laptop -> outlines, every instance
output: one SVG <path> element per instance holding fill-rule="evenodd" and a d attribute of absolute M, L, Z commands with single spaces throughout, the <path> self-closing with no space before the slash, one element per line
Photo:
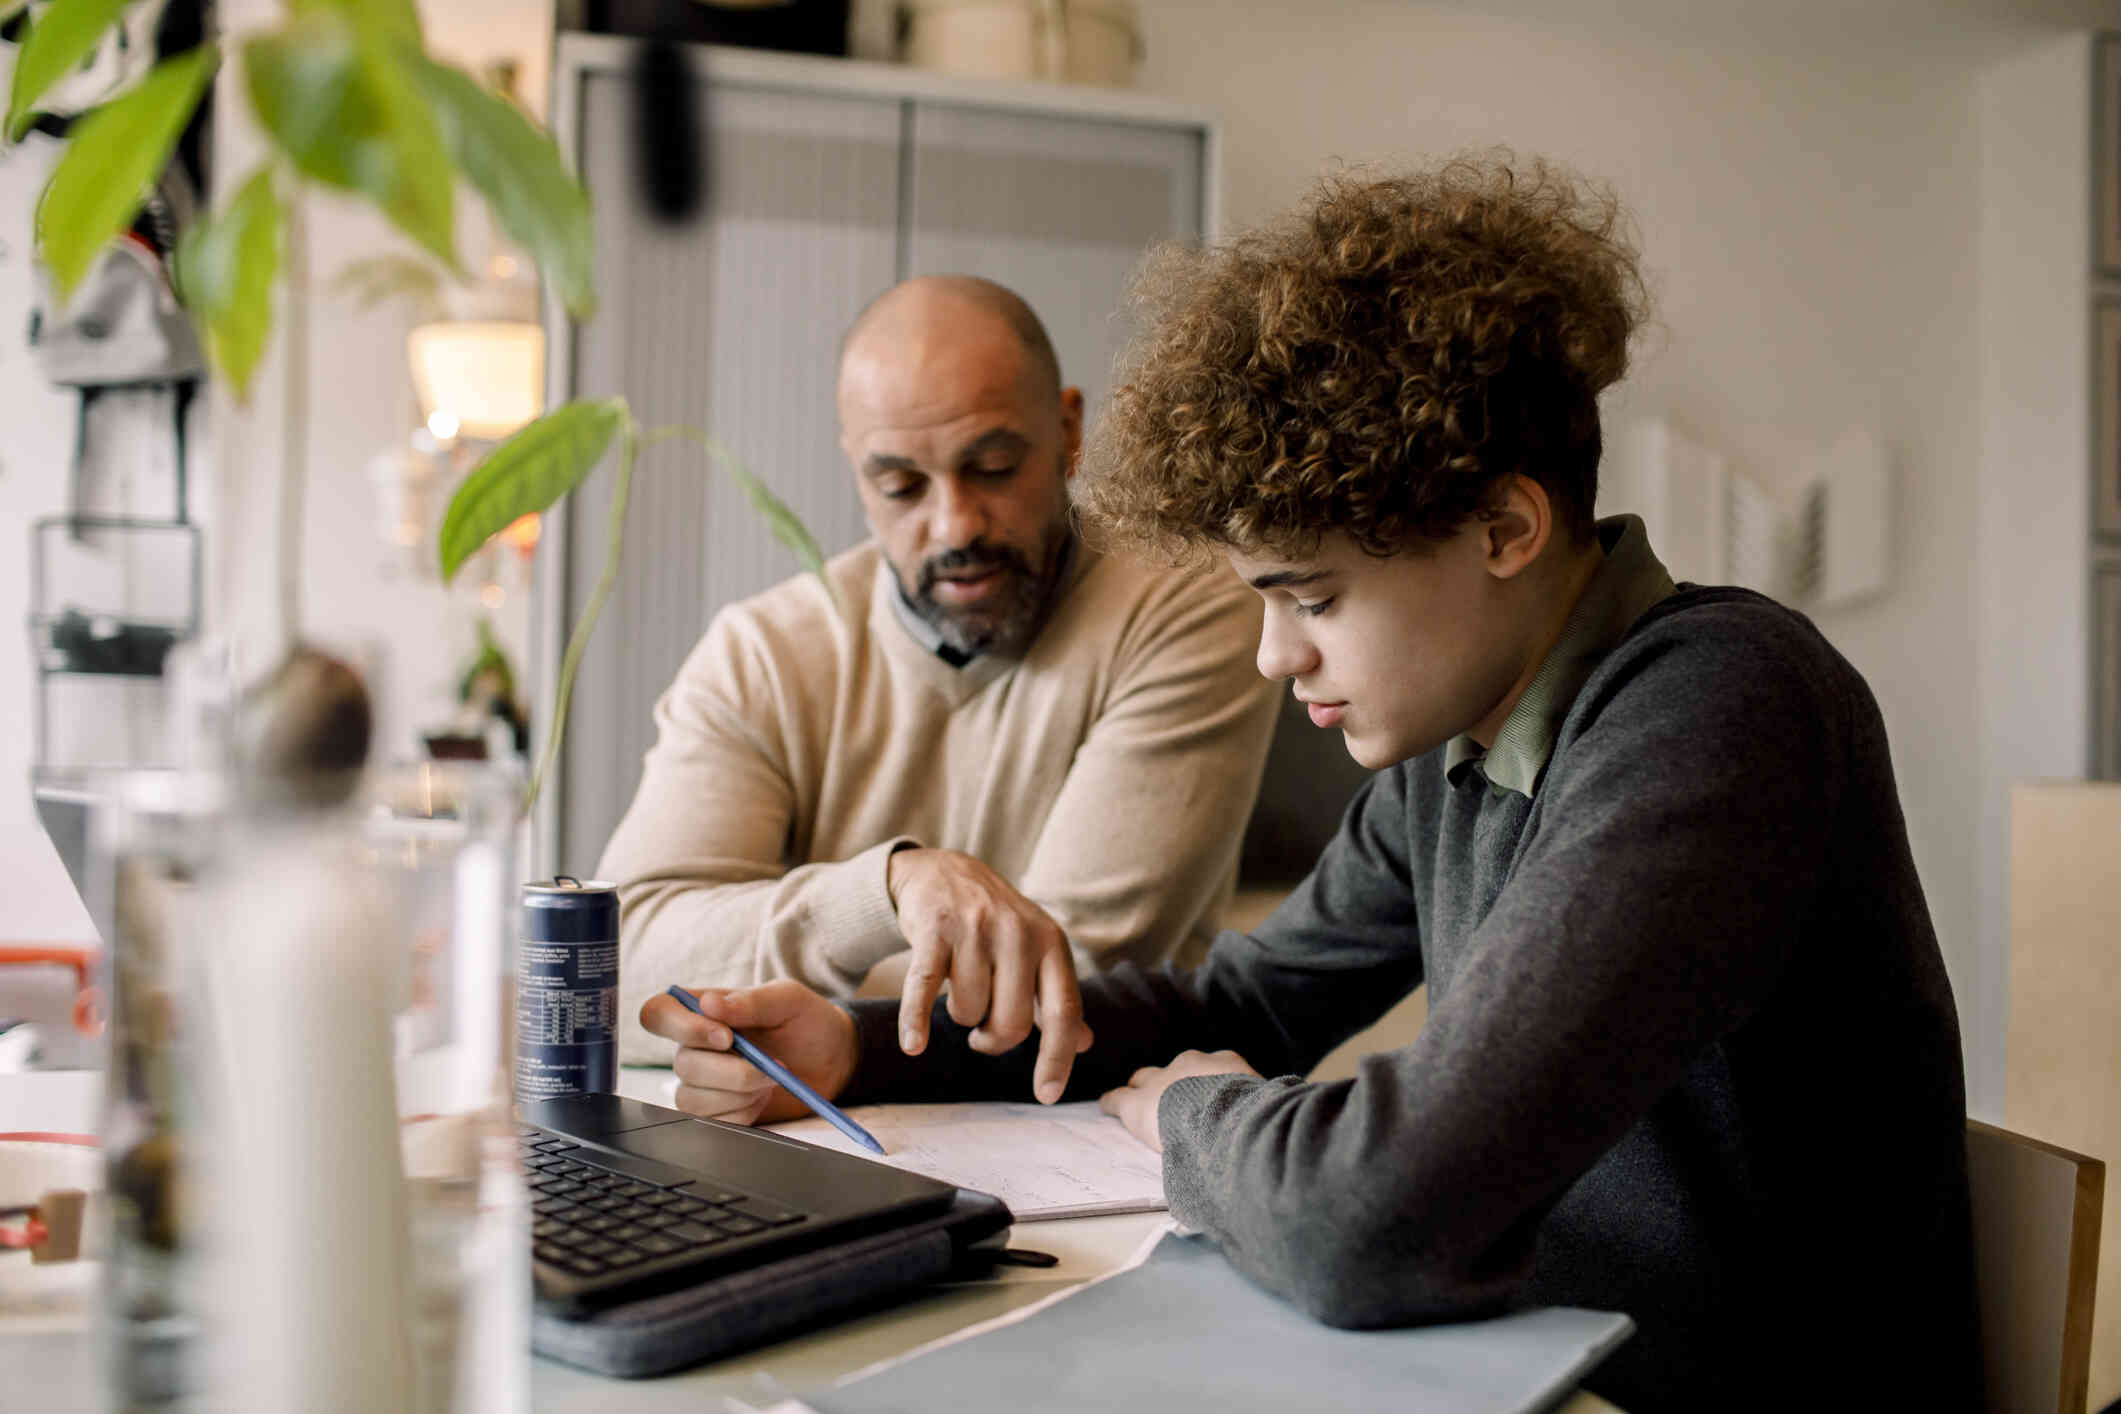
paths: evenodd
<path fill-rule="evenodd" d="M 804 1250 L 924 1220 L 948 1210 L 959 1191 L 953 1185 L 759 1129 L 696 1118 L 668 1108 L 610 1094 L 573 1094 L 518 1104 L 519 1140 L 532 1209 L 532 1267 L 539 1300 L 567 1315 L 771 1262 Z"/>

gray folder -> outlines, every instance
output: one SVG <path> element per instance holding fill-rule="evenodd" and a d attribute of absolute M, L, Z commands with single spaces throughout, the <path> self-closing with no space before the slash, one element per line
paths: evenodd
<path fill-rule="evenodd" d="M 1329 1411 L 1421 1410 L 1426 1414 L 1515 1414 L 1552 1408 L 1634 1330 L 1626 1315 L 1571 1308 L 1543 1308 L 1482 1321 L 1391 1330 L 1353 1331 L 1325 1327 L 1244 1279 L 1207 1239 L 1166 1235 L 1143 1265 L 1084 1288 L 1024 1320 L 984 1332 L 835 1388 L 802 1396 L 820 1414 L 925 1414 L 949 1408 L 1005 1408 L 1015 1414 L 1126 1410 Z"/>

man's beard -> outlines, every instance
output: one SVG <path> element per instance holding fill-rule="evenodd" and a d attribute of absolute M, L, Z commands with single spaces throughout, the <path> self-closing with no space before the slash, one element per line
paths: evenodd
<path fill-rule="evenodd" d="M 1042 564 L 1035 568 L 1027 557 L 1012 547 L 990 545 L 978 540 L 925 561 L 920 567 L 918 584 L 906 597 L 917 615 L 935 629 L 945 647 L 968 657 L 991 653 L 1009 657 L 1020 656 L 1042 627 L 1056 586 L 1065 565 L 1072 536 L 1065 526 L 1049 531 L 1041 547 Z M 978 606 L 948 606 L 934 597 L 934 586 L 943 576 L 984 569 L 998 570 L 1001 579 L 994 596 Z"/>

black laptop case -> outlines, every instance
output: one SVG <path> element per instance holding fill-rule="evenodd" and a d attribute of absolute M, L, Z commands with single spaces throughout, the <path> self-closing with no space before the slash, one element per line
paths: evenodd
<path fill-rule="evenodd" d="M 542 1305 L 533 1316 L 533 1348 L 538 1354 L 601 1374 L 632 1378 L 658 1375 L 735 1354 L 907 1298 L 949 1275 L 971 1248 L 1008 1231 L 1012 1214 L 997 1197 L 961 1189 L 951 1207 L 902 1227 L 863 1235 L 681 1288 L 572 1317 Z"/>
<path fill-rule="evenodd" d="M 904 1297 L 950 1273 L 970 1249 L 1005 1234 L 1013 1218 L 1001 1200 L 767 1131 L 698 1119 L 668 1108 L 610 1094 L 569 1094 L 517 1106 L 533 1208 L 534 1348 L 540 1354 L 604 1374 L 634 1377 L 658 1374 L 737 1353 Z"/>

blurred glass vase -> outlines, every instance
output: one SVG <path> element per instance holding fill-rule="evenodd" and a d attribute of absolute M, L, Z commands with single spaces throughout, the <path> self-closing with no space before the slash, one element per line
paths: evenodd
<path fill-rule="evenodd" d="M 511 950 L 507 910 L 520 779 L 506 764 L 454 763 L 368 770 L 353 793 L 307 790 L 263 795 L 224 778 L 166 776 L 155 799 L 144 786 L 116 813 L 109 839 L 117 968 L 107 1149 L 117 1216 L 107 1327 L 128 1361 L 107 1361 L 121 1408 L 172 1400 L 214 1410 L 508 1410 L 526 1407 L 529 1275 L 523 1198 L 508 1102 Z M 147 1325 L 150 1313 L 182 1315 L 175 1341 Z M 154 1275 L 159 1302 L 137 1299 L 145 1273 Z"/>

